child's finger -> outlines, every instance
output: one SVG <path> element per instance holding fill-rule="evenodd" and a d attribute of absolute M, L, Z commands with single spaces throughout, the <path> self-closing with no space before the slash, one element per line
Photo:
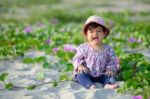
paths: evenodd
<path fill-rule="evenodd" d="M 116 76 L 116 72 L 114 72 L 114 76 Z"/>
<path fill-rule="evenodd" d="M 114 72 L 114 76 L 116 76 L 116 72 Z"/>
<path fill-rule="evenodd" d="M 78 69 L 77 73 L 80 73 L 80 70 Z"/>
<path fill-rule="evenodd" d="M 114 72 L 111 71 L 111 77 L 115 76 L 114 75 Z"/>
<path fill-rule="evenodd" d="M 86 68 L 87 73 L 89 73 L 90 72 L 88 68 Z"/>
<path fill-rule="evenodd" d="M 83 73 L 83 70 L 80 70 L 80 73 Z"/>
<path fill-rule="evenodd" d="M 110 76 L 112 77 L 113 76 L 113 72 L 110 72 Z"/>
<path fill-rule="evenodd" d="M 105 72 L 105 76 L 107 76 L 107 72 Z"/>
<path fill-rule="evenodd" d="M 116 72 L 113 72 L 113 76 L 116 76 Z"/>
<path fill-rule="evenodd" d="M 108 70 L 105 74 L 105 76 L 109 76 L 109 72 Z"/>
<path fill-rule="evenodd" d="M 111 76 L 114 77 L 115 75 L 113 71 Z"/>
<path fill-rule="evenodd" d="M 111 76 L 111 72 L 109 71 L 108 70 L 107 76 L 110 77 Z"/>
<path fill-rule="evenodd" d="M 86 73 L 89 73 L 89 70 L 86 68 L 85 68 L 82 70 Z"/>
<path fill-rule="evenodd" d="M 110 73 L 110 77 L 113 76 L 113 72 L 112 71 L 108 72 Z"/>
<path fill-rule="evenodd" d="M 78 69 L 78 73 L 82 73 L 82 69 Z"/>

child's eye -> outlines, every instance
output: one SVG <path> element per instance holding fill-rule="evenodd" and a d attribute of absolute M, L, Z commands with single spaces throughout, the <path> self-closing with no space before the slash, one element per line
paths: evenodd
<path fill-rule="evenodd" d="M 102 30 L 98 30 L 97 32 L 102 32 Z"/>
<path fill-rule="evenodd" d="M 93 33 L 93 31 L 89 31 L 89 33 Z"/>

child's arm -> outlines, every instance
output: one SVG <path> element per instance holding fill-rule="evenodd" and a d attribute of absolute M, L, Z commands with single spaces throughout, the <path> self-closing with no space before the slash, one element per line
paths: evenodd
<path fill-rule="evenodd" d="M 80 45 L 77 49 L 77 51 L 75 55 L 76 56 L 74 56 L 72 61 L 74 66 L 74 70 L 79 73 L 83 72 L 82 71 L 86 73 L 90 72 L 89 71 L 87 67 L 82 64 L 86 61 L 84 61 L 85 56 L 85 52 L 83 51 L 83 47 L 81 46 Z"/>
<path fill-rule="evenodd" d="M 106 75 L 111 76 L 115 76 L 117 71 L 117 63 L 118 61 L 115 53 L 112 47 L 111 48 L 110 46 L 108 51 L 109 57 L 108 55 L 109 59 L 106 66 Z"/>

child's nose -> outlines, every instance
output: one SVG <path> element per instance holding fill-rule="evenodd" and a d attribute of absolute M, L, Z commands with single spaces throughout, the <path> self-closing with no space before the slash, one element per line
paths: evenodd
<path fill-rule="evenodd" d="M 95 33 L 93 34 L 98 35 L 98 32 L 96 31 L 93 32 Z"/>

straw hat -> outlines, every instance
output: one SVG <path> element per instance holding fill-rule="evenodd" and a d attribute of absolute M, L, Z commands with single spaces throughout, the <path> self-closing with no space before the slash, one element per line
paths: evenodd
<path fill-rule="evenodd" d="M 106 34 L 105 38 L 109 35 L 110 31 L 108 27 L 106 25 L 105 21 L 100 17 L 96 15 L 92 15 L 94 16 L 90 16 L 86 21 L 84 25 L 83 31 L 84 35 L 86 34 L 88 25 L 92 23 L 95 23 L 99 24 L 105 28 L 105 32 Z"/>

